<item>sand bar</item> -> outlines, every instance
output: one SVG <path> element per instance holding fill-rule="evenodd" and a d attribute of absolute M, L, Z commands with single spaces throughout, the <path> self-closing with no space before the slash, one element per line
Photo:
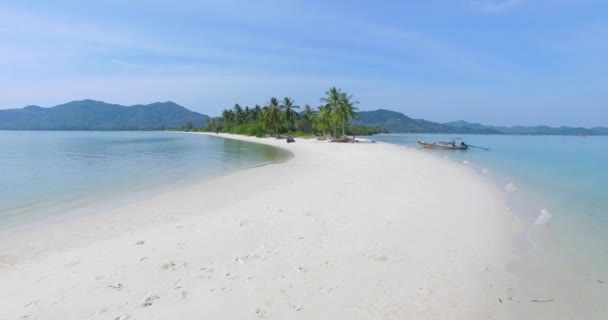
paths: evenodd
<path fill-rule="evenodd" d="M 469 167 L 418 151 L 381 143 L 338 144 L 302 139 L 289 145 L 283 140 L 252 138 L 219 134 L 223 137 L 276 145 L 293 153 L 290 161 L 241 171 L 210 181 L 167 193 L 105 212 L 70 220 L 3 238 L 0 244 L 0 319 L 480 319 L 505 317 L 506 305 L 500 300 L 507 299 L 512 280 L 504 265 L 512 258 L 513 242 L 518 223 L 507 207 L 501 192 Z"/>

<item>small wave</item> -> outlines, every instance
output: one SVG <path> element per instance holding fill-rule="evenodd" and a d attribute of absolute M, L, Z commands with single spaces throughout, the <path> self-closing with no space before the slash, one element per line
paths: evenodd
<path fill-rule="evenodd" d="M 470 162 L 467 160 L 463 160 L 462 163 L 466 165 L 468 165 Z"/>
<path fill-rule="evenodd" d="M 519 190 L 513 183 L 509 183 L 505 186 L 505 190 L 508 192 L 515 192 Z"/>
<path fill-rule="evenodd" d="M 545 209 L 541 209 L 538 217 L 535 222 L 536 225 L 545 225 L 552 219 L 552 215 L 549 211 Z"/>
<path fill-rule="evenodd" d="M 484 168 L 482 171 L 482 174 L 486 174 L 490 171 L 489 170 Z"/>

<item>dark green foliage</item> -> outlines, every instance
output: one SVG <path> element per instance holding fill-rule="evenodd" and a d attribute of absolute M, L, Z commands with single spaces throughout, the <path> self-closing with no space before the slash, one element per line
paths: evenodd
<path fill-rule="evenodd" d="M 442 126 L 442 125 L 429 122 L 420 122 L 408 117 L 401 113 L 382 109 L 379 110 L 359 112 L 357 120 L 352 122 L 353 124 L 367 126 L 384 128 L 390 132 L 409 132 L 413 133 L 424 132 L 446 133 L 451 132 L 450 128 Z"/>
<path fill-rule="evenodd" d="M 363 126 L 352 126 L 348 124 L 348 120 L 356 117 L 354 104 L 358 103 L 339 89 L 331 88 L 329 92 L 333 92 L 337 96 L 333 97 L 334 107 L 330 105 L 319 107 L 319 113 L 306 104 L 301 113 L 295 112 L 299 107 L 295 105 L 293 99 L 286 97 L 280 101 L 276 97 L 271 98 L 267 105 L 262 109 L 258 104 L 253 108 L 246 107 L 243 109 L 238 103 L 231 109 L 225 109 L 220 117 L 208 120 L 207 126 L 209 131 L 242 134 L 261 137 L 267 134 L 275 135 L 304 136 L 325 135 L 333 125 L 335 135 L 337 133 L 335 129 L 339 124 L 343 133 L 352 132 L 358 135 L 369 135 L 386 131 L 379 128 L 367 128 Z"/>
<path fill-rule="evenodd" d="M 346 131 L 347 135 L 362 136 L 370 136 L 376 134 L 384 133 L 388 133 L 389 132 L 385 129 L 378 127 L 368 127 L 350 124 L 347 128 Z"/>

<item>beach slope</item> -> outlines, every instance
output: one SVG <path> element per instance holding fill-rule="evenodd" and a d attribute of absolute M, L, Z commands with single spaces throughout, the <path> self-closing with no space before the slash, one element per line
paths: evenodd
<path fill-rule="evenodd" d="M 296 143 L 288 144 L 283 140 L 252 138 L 219 134 L 219 138 L 239 139 L 278 146 L 291 152 L 294 156 L 286 162 L 249 169 L 97 214 L 69 220 L 4 237 L 0 243 L 0 319 L 487 319 L 501 313 L 502 302 L 509 294 L 510 278 L 503 265 L 511 258 L 516 223 L 499 191 L 470 168 L 420 151 L 379 143 L 337 144 L 320 141 L 297 139 Z"/>

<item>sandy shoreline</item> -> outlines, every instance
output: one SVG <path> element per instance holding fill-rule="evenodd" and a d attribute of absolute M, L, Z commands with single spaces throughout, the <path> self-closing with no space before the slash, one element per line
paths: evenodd
<path fill-rule="evenodd" d="M 503 267 L 511 259 L 517 222 L 506 206 L 501 192 L 467 167 L 413 150 L 386 144 L 335 144 L 301 139 L 292 145 L 280 140 L 229 136 L 233 138 L 278 146 L 292 152 L 294 157 L 286 162 L 240 171 L 220 178 L 105 212 L 68 221 L 12 236 L 0 243 L 0 297 L 4 304 L 0 319 L 227 319 L 467 319 L 506 318 L 507 306 L 499 301 L 509 297 L 511 276 Z"/>

